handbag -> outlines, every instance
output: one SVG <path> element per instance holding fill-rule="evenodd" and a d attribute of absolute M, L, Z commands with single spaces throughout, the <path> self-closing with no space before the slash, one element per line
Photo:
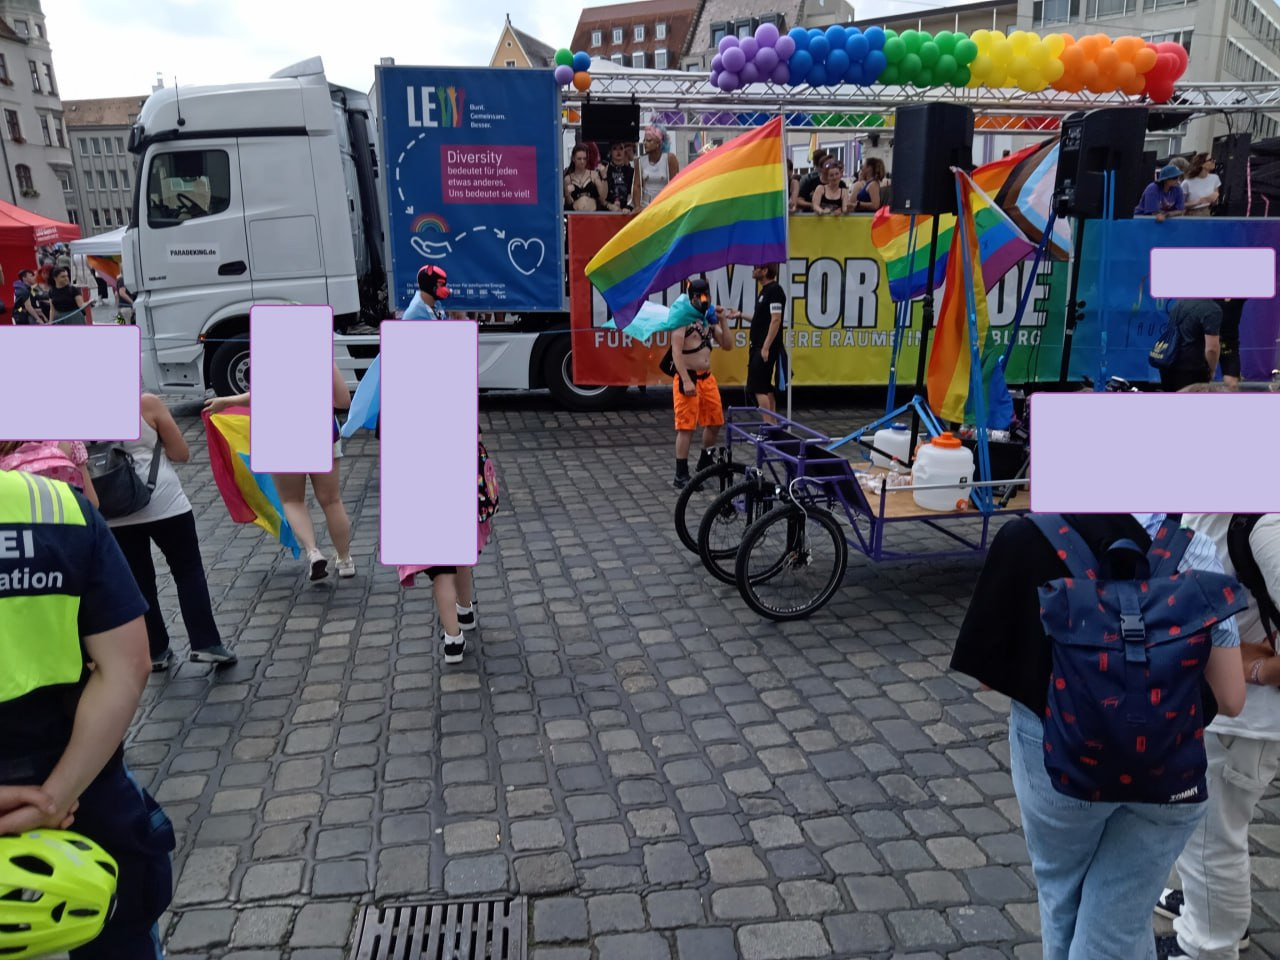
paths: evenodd
<path fill-rule="evenodd" d="M 88 451 L 89 472 L 99 499 L 99 512 L 108 520 L 121 518 L 134 514 L 148 505 L 156 485 L 163 441 L 158 438 L 153 453 L 148 476 L 145 483 L 137 472 L 134 458 L 122 446 L 109 442 L 90 444 Z"/>

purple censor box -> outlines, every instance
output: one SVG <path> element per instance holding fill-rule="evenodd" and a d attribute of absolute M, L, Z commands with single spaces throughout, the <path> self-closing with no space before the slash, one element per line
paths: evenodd
<path fill-rule="evenodd" d="M 0 326 L 0 438 L 11 440 L 89 441 L 137 439 L 140 434 L 141 332 L 137 326 L 89 325 L 83 326 Z"/>
<path fill-rule="evenodd" d="M 251 308 L 250 348 L 251 376 L 250 466 L 255 473 L 329 473 L 333 466 L 334 423 L 333 402 L 333 308 L 322 305 L 264 305 Z"/>
<path fill-rule="evenodd" d="M 381 495 L 380 560 L 387 565 L 473 566 L 478 560 L 478 507 L 476 446 L 478 435 L 478 327 L 473 320 L 431 322 L 386 320 L 380 327 Z"/>
<path fill-rule="evenodd" d="M 1276 250 L 1265 247 L 1219 247 L 1187 248 L 1157 247 L 1150 250 L 1150 293 L 1154 298 L 1194 298 L 1269 299 L 1275 296 Z"/>
<path fill-rule="evenodd" d="M 1257 513 L 1280 512 L 1280 487 L 1274 476 L 1275 455 L 1269 430 L 1280 412 L 1280 396 L 1273 394 L 1129 394 L 1123 393 L 1038 393 L 1031 397 L 1031 509 L 1038 513 Z"/>

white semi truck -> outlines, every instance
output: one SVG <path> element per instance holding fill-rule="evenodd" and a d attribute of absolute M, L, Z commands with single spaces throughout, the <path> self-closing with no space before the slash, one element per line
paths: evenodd
<path fill-rule="evenodd" d="M 256 304 L 329 304 L 335 316 L 335 357 L 351 383 L 377 352 L 376 324 L 395 313 L 388 301 L 386 158 L 379 156 L 376 116 L 368 95 L 328 83 L 319 57 L 280 70 L 268 81 L 158 90 L 147 99 L 132 130 L 129 148 L 138 158 L 135 195 L 122 250 L 122 267 L 143 335 L 142 383 L 155 392 L 231 395 L 249 388 L 249 310 Z M 624 387 L 580 387 L 573 383 L 568 313 L 500 317 L 480 323 L 480 389 L 549 389 L 562 404 L 583 410 L 606 406 Z"/>

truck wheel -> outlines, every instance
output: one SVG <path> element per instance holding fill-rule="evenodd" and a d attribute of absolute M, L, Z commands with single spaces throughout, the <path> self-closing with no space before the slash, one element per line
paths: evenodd
<path fill-rule="evenodd" d="M 572 381 L 572 350 L 571 335 L 567 332 L 555 334 L 555 338 L 545 355 L 543 363 L 544 380 L 553 397 L 567 408 L 575 410 L 598 410 L 608 408 L 626 392 L 626 387 L 608 386 L 579 386 Z"/>
<path fill-rule="evenodd" d="M 250 353 L 249 335 L 246 333 L 229 338 L 218 346 L 214 352 L 210 361 L 210 373 L 209 382 L 217 396 L 233 396 L 249 391 L 250 387 L 249 375 Z"/>

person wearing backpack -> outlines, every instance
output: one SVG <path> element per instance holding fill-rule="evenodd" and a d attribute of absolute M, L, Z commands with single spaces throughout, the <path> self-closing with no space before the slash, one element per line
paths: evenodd
<path fill-rule="evenodd" d="M 1170 305 L 1166 327 L 1149 353 L 1149 361 L 1159 372 L 1162 388 L 1166 392 L 1176 392 L 1190 385 L 1210 382 L 1218 366 L 1222 351 L 1223 309 L 1215 300 L 1179 300 Z"/>
<path fill-rule="evenodd" d="M 1248 686 L 1244 710 L 1236 717 L 1219 716 L 1205 731 L 1209 789 L 1208 811 L 1176 862 L 1182 890 L 1166 889 L 1156 904 L 1156 913 L 1173 920 L 1175 934 L 1159 940 L 1158 951 L 1163 959 L 1235 960 L 1249 944 L 1248 926 L 1252 907 L 1250 886 L 1249 827 L 1260 800 L 1280 772 L 1280 658 L 1273 647 L 1280 624 L 1280 514 L 1257 515 L 1203 514 L 1184 517 L 1184 523 L 1213 540 L 1224 568 L 1235 575 L 1249 591 L 1250 607 L 1238 616 Z"/>
<path fill-rule="evenodd" d="M 1174 861 L 1206 811 L 1203 725 L 1214 711 L 1235 716 L 1244 704 L 1244 677 L 1234 616 L 1243 605 L 1238 582 L 1224 575 L 1213 542 L 1156 514 L 1033 516 L 1009 520 L 994 537 L 955 646 L 951 668 L 1012 699 L 1009 724 L 1011 773 L 1038 890 L 1044 960 L 1155 960 L 1155 939 L 1146 906 L 1155 904 Z"/>

